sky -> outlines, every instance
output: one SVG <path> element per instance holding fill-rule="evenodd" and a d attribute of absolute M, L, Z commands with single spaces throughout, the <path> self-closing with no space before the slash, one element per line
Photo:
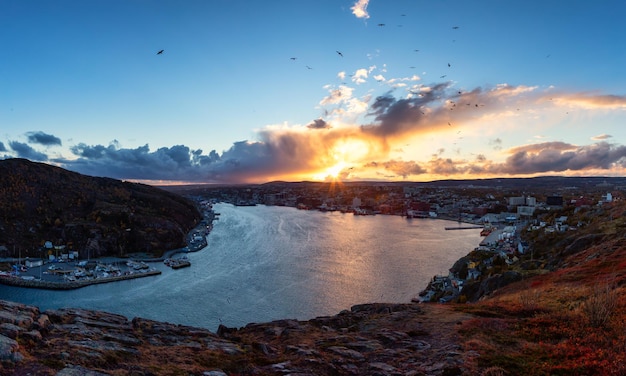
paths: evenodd
<path fill-rule="evenodd" d="M 88 175 L 157 184 L 204 183 L 262 183 L 272 181 L 420 181 L 543 176 L 624 176 L 626 171 L 626 33 L 626 4 L 621 0 L 588 1 L 484 0 L 267 0 L 182 0 L 1 0 L 0 13 L 0 159 L 25 158 Z"/>

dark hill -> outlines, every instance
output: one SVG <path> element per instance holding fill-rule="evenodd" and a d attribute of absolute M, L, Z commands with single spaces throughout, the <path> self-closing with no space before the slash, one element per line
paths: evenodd
<path fill-rule="evenodd" d="M 163 251 L 183 247 L 186 243 L 186 234 L 201 220 L 201 215 L 193 202 L 176 194 L 147 185 L 120 181 L 114 179 L 88 176 L 68 171 L 48 164 L 36 163 L 23 159 L 0 160 L 0 250 L 0 256 L 40 257 L 40 248 L 49 240 L 54 245 L 77 251 L 82 257 L 123 256 L 129 253 L 144 252 L 160 255 Z"/>

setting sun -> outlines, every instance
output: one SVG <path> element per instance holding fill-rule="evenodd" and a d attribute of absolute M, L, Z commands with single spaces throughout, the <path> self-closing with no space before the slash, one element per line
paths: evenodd
<path fill-rule="evenodd" d="M 325 180 L 329 179 L 336 180 L 341 177 L 342 173 L 347 169 L 359 164 L 363 158 L 364 158 L 368 155 L 370 148 L 366 142 L 358 139 L 343 139 L 339 141 L 330 149 L 328 157 L 330 166 L 313 176 L 313 179 L 318 180 Z"/>
<path fill-rule="evenodd" d="M 347 166 L 345 162 L 340 162 L 335 165 L 326 169 L 326 170 L 318 174 L 314 175 L 313 179 L 318 180 L 326 180 L 328 179 L 337 180 L 344 169 Z"/>

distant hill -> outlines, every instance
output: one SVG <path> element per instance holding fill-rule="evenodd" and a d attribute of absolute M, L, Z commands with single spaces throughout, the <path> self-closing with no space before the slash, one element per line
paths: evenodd
<path fill-rule="evenodd" d="M 184 247 L 186 234 L 200 221 L 201 215 L 192 201 L 173 193 L 147 185 L 125 182 L 114 179 L 88 176 L 68 171 L 51 165 L 33 162 L 23 159 L 0 160 L 0 257 L 19 256 L 40 257 L 42 247 L 48 240 L 54 245 L 78 251 L 82 257 L 123 256 L 131 253 L 144 252 L 160 255 L 163 251 Z"/>

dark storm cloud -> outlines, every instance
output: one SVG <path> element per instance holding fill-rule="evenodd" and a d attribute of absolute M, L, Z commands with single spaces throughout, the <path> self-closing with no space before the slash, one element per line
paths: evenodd
<path fill-rule="evenodd" d="M 511 154 L 503 164 L 494 166 L 495 173 L 516 174 L 530 174 L 548 172 L 581 171 L 592 169 L 610 169 L 613 164 L 626 165 L 626 146 L 615 145 L 604 142 L 583 146 L 578 146 L 561 142 L 551 142 L 518 147 L 511 150 Z"/>
<path fill-rule="evenodd" d="M 62 164 L 68 169 L 92 176 L 106 176 L 118 179 L 204 181 L 203 167 L 207 166 L 220 157 L 213 151 L 208 155 L 203 155 L 201 150 L 190 150 L 187 146 L 177 145 L 170 148 L 163 147 L 151 152 L 148 145 L 132 149 L 119 148 L 115 142 L 108 146 L 98 145 L 90 146 L 82 143 L 70 148 L 72 152 L 80 158 L 76 160 L 62 160 L 56 161 Z"/>
<path fill-rule="evenodd" d="M 56 145 L 61 146 L 62 144 L 61 139 L 53 135 L 47 134 L 43 132 L 39 131 L 37 132 L 28 132 L 26 135 L 29 143 L 33 143 L 40 144 L 46 146 L 51 146 Z"/>
<path fill-rule="evenodd" d="M 49 157 L 45 154 L 37 151 L 27 144 L 14 141 L 9 142 L 10 147 L 15 153 L 19 158 L 23 158 L 35 161 L 47 161 Z"/>
<path fill-rule="evenodd" d="M 326 129 L 331 128 L 330 124 L 329 124 L 325 121 L 322 119 L 316 119 L 306 126 L 306 127 L 310 129 Z"/>
<path fill-rule="evenodd" d="M 446 96 L 445 92 L 450 84 L 442 83 L 419 93 L 415 97 L 400 99 L 395 98 L 391 93 L 376 98 L 370 109 L 369 115 L 374 116 L 375 124 L 364 125 L 361 127 L 364 132 L 373 134 L 379 137 L 390 137 L 399 136 L 422 129 L 431 128 L 439 122 L 439 111 L 433 113 L 432 108 L 438 108 Z"/>

